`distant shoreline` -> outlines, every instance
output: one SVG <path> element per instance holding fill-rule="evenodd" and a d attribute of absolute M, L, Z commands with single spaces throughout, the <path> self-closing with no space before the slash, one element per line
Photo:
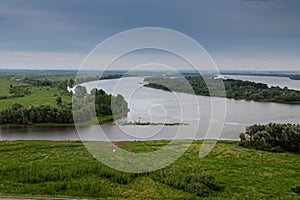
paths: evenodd
<path fill-rule="evenodd" d="M 1 124 L 0 127 L 3 128 L 24 128 L 41 127 L 67 127 L 84 126 L 88 126 L 100 124 L 107 122 L 112 121 L 115 119 L 113 115 L 109 115 L 105 116 L 99 116 L 97 117 L 98 121 L 92 120 L 87 122 L 81 123 L 75 125 L 74 123 L 64 124 L 66 123 L 43 123 L 25 124 Z"/>

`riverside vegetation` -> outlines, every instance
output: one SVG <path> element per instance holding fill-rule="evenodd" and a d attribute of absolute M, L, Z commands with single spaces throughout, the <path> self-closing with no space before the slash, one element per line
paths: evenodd
<path fill-rule="evenodd" d="M 239 143 L 240 146 L 262 150 L 271 151 L 278 151 L 276 152 L 288 151 L 296 153 L 300 153 L 300 125 L 292 124 L 279 124 L 271 123 L 267 125 L 255 125 L 247 127 L 245 133 L 241 133 L 240 136 L 241 141 Z"/>
<path fill-rule="evenodd" d="M 54 125 L 58 126 L 63 125 L 73 125 L 74 122 L 72 110 L 73 109 L 76 122 L 81 123 L 87 122 L 91 120 L 92 116 L 98 116 L 98 121 L 101 122 L 113 119 L 113 113 L 115 117 L 126 115 L 128 111 L 128 105 L 124 98 L 120 95 L 114 96 L 106 94 L 103 90 L 94 89 L 91 94 L 88 94 L 85 88 L 79 85 L 75 89 L 75 94 L 68 92 L 67 87 L 72 87 L 76 83 L 72 78 L 64 76 L 57 78 L 49 76 L 49 78 L 39 75 L 27 75 L 12 74 L 0 76 L 0 81 L 2 84 L 2 90 L 0 94 L 1 104 L 3 108 L 0 112 L 0 124 L 27 125 Z M 92 78 L 88 76 L 79 79 L 80 81 L 85 80 L 89 80 Z M 111 76 L 107 76 L 104 78 L 114 78 L 117 76 L 113 75 Z M 114 108 L 111 107 L 111 102 L 114 106 Z M 73 96 L 73 105 L 71 100 Z M 62 79 L 64 78 L 71 78 L 69 79 Z M 99 77 L 94 78 L 99 79 Z"/>
<path fill-rule="evenodd" d="M 251 72 L 247 71 L 241 72 L 241 71 L 239 72 L 222 72 L 223 75 L 236 75 L 253 76 L 269 76 L 282 77 L 286 77 L 292 80 L 300 80 L 300 76 L 299 72 L 281 72 L 281 73 L 269 71 L 261 72 Z"/>
<path fill-rule="evenodd" d="M 158 125 L 163 126 L 175 126 L 186 125 L 190 125 L 187 123 L 175 122 L 161 123 L 153 122 L 149 122 L 133 121 L 123 121 L 125 122 L 121 122 L 117 124 L 124 125 L 128 125 L 135 126 L 133 125 L 144 126 L 160 126 Z"/>
<path fill-rule="evenodd" d="M 198 95 L 211 96 L 209 95 L 229 98 L 239 100 L 252 100 L 262 102 L 289 103 L 292 104 L 300 104 L 300 91 L 293 90 L 286 88 L 274 87 L 270 87 L 266 84 L 240 80 L 228 79 L 225 80 L 217 79 L 213 76 L 206 76 L 205 79 L 201 76 L 188 76 L 183 77 L 154 77 L 146 78 L 145 81 L 149 83 L 144 85 L 144 86 L 152 88 L 159 89 L 167 91 L 172 91 L 177 92 L 190 93 Z M 226 96 L 221 92 L 222 88 L 217 87 L 223 83 L 226 94 Z M 206 82 L 209 82 L 211 89 L 215 92 L 211 95 L 207 86 Z"/>

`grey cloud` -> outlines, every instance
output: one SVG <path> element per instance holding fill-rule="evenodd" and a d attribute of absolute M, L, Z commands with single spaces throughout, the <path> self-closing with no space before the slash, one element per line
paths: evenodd
<path fill-rule="evenodd" d="M 0 51 L 30 51 L 53 52 L 74 52 L 87 53 L 97 44 L 108 37 L 121 31 L 137 27 L 156 26 L 174 29 L 182 32 L 192 37 L 206 47 L 209 52 L 217 54 L 228 51 L 237 56 L 241 51 L 251 54 L 277 51 L 285 53 L 300 53 L 300 0 L 212 0 L 170 1 L 154 0 L 150 1 L 138 0 L 124 1 L 120 0 L 104 1 L 92 0 L 88 1 L 76 0 L 54 0 L 50 1 L 28 0 L 1 0 L 0 5 Z"/>

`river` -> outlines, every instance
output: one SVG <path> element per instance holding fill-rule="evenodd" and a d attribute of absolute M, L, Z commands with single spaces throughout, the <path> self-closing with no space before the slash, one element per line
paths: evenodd
<path fill-rule="evenodd" d="M 171 139 L 192 139 L 215 138 L 230 140 L 238 140 L 240 132 L 244 131 L 246 126 L 254 124 L 265 124 L 270 122 L 285 123 L 300 123 L 300 106 L 274 103 L 263 103 L 251 101 L 238 100 L 215 98 L 216 106 L 221 105 L 225 101 L 226 107 L 225 120 L 224 122 L 212 114 L 211 97 L 197 96 L 180 93 L 175 93 L 143 87 L 143 78 L 137 77 L 128 77 L 126 78 L 96 81 L 82 84 L 87 87 L 88 92 L 94 87 L 101 88 L 109 93 L 116 94 L 121 93 L 129 103 L 130 112 L 127 117 L 118 120 L 118 122 L 127 121 L 175 122 L 183 122 L 190 125 L 170 126 L 138 126 L 116 125 L 112 122 L 105 123 L 100 126 L 79 127 L 80 136 L 87 140 L 106 140 L 121 141 Z M 31 128 L 22 128 L 8 129 L 2 128 L 0 132 L 0 140 L 79 140 L 80 138 L 75 128 L 69 127 L 53 128 L 55 127 L 35 127 Z M 248 80 L 256 79 L 256 82 L 263 82 L 276 87 L 276 81 L 280 80 L 278 86 L 283 87 L 287 86 L 296 89 L 300 89 L 300 81 L 294 80 L 289 80 L 288 85 L 283 82 L 287 79 L 280 77 L 257 77 L 251 76 Z M 211 122 L 212 124 L 211 128 L 224 125 L 220 135 L 205 135 Z M 105 136 L 98 134 L 100 127 Z M 246 80 L 245 75 L 240 78 Z M 234 76 L 238 79 L 240 77 Z"/>

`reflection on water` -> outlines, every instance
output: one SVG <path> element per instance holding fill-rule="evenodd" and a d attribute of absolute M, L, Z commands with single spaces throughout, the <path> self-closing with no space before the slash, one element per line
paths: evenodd
<path fill-rule="evenodd" d="M 127 116 L 117 121 L 141 121 L 164 122 L 182 122 L 191 124 L 187 126 L 122 126 L 112 125 L 112 122 L 108 122 L 101 125 L 101 130 L 99 126 L 80 127 L 80 136 L 87 140 L 112 140 L 116 141 L 127 140 L 144 140 L 171 139 L 175 137 L 178 139 L 200 139 L 204 137 L 210 123 L 212 123 L 212 129 L 216 125 L 220 125 L 221 121 L 211 116 L 211 97 L 195 96 L 188 94 L 178 93 L 174 93 L 142 87 L 143 78 L 132 77 L 113 80 L 104 80 L 97 82 L 91 82 L 82 84 L 90 91 L 93 87 L 101 88 L 109 93 L 117 94 L 120 93 L 129 101 L 130 112 Z M 247 125 L 258 123 L 266 124 L 270 122 L 293 123 L 300 123 L 300 106 L 296 105 L 291 105 L 271 103 L 262 103 L 250 101 L 236 100 L 226 99 L 227 112 L 223 130 L 221 135 L 221 139 L 238 139 L 239 133 L 243 131 Z M 80 140 L 79 135 L 74 127 L 64 127 L 60 128 L 50 127 L 30 127 L 32 128 L 1 129 L 0 136 L 0 140 Z M 276 82 L 280 79 L 278 85 L 281 87 L 286 78 L 278 77 L 258 77 L 260 81 L 264 81 L 271 85 L 271 80 Z M 290 84 L 295 88 L 300 89 L 300 81 L 291 80 Z M 221 105 L 223 99 L 215 98 L 215 101 Z M 193 130 L 197 130 L 196 134 Z"/>

